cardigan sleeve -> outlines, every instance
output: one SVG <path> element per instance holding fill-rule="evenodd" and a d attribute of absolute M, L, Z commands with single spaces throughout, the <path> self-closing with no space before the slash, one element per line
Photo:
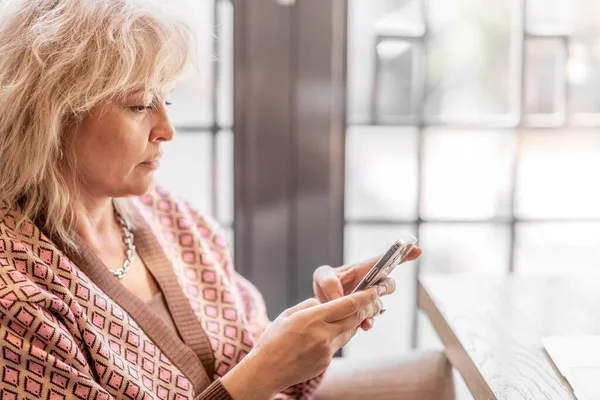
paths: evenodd
<path fill-rule="evenodd" d="M 233 400 L 232 398 L 224 387 L 219 379 L 217 379 L 206 389 L 198 396 L 194 400 Z"/>
<path fill-rule="evenodd" d="M 115 398 L 99 385 L 91 375 L 84 356 L 74 340 L 54 316 L 35 303 L 6 300 L 6 295 L 0 302 L 0 365 L 2 366 L 0 388 L 0 398 L 22 398 L 22 396 L 52 399 L 92 398 L 109 400 Z"/>
<path fill-rule="evenodd" d="M 115 399 L 91 376 L 86 363 L 74 359 L 83 357 L 79 350 L 72 348 L 76 342 L 50 313 L 45 312 L 35 304 L 17 301 L 12 302 L 0 299 L 0 367 L 0 398 L 19 398 L 24 395 L 46 399 L 85 399 L 111 400 Z M 233 400 L 220 381 L 216 380 L 194 400 Z"/>
<path fill-rule="evenodd" d="M 268 318 L 265 301 L 258 289 L 241 275 L 235 271 L 232 260 L 231 253 L 228 249 L 221 260 L 221 266 L 231 281 L 234 282 L 237 292 L 243 303 L 244 311 L 249 324 L 248 329 L 250 333 L 254 338 L 258 339 L 267 328 L 271 322 Z M 310 380 L 294 385 L 277 395 L 272 399 L 279 400 L 311 399 L 313 396 L 322 379 L 322 374 Z M 226 243 L 225 236 L 221 227 L 213 220 L 199 213 L 186 202 L 185 205 L 198 226 L 207 227 L 212 231 L 212 240 L 222 243 Z"/>
<path fill-rule="evenodd" d="M 0 237 L 0 249 L 11 248 L 15 251 L 3 253 L 0 258 L 0 399 L 21 399 L 72 400 L 81 399 L 110 400 L 122 398 L 121 393 L 131 387 L 123 387 L 119 374 L 104 373 L 99 376 L 100 366 L 106 371 L 108 366 L 103 365 L 90 354 L 91 347 L 102 346 L 88 330 L 93 321 L 88 321 L 84 308 L 77 303 L 68 299 L 68 289 L 60 285 L 64 282 L 51 268 L 44 268 L 40 260 L 34 257 L 34 252 L 19 241 L 9 241 L 10 236 Z M 200 394 L 195 396 L 195 400 L 233 400 L 218 379 Z M 136 392 L 135 385 L 131 385 L 132 393 Z M 103 347 L 99 347 L 98 353 L 103 353 Z M 25 271 L 33 271 L 30 277 Z"/>

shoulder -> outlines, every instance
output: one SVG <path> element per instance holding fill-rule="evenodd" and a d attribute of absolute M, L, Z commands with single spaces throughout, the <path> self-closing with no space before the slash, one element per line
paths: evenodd
<path fill-rule="evenodd" d="M 134 203 L 146 219 L 158 224 L 163 228 L 181 233 L 192 231 L 200 236 L 204 239 L 219 245 L 226 246 L 225 236 L 221 227 L 217 221 L 210 216 L 200 212 L 193 207 L 189 202 L 182 198 L 174 195 L 157 184 L 148 194 L 136 198 Z"/>
<path fill-rule="evenodd" d="M 37 302 L 46 300 L 48 293 L 60 292 L 64 294 L 63 285 L 56 271 L 60 270 L 69 271 L 71 267 L 67 260 L 33 222 L 26 220 L 22 221 L 20 211 L 3 209 L 0 218 L 0 300 L 7 301 Z"/>
<path fill-rule="evenodd" d="M 203 222 L 208 227 L 218 229 L 218 224 L 214 219 L 207 215 L 198 211 L 186 200 L 171 193 L 163 187 L 159 185 L 155 185 L 151 191 L 147 194 L 136 198 L 137 205 L 145 211 L 150 213 L 155 216 L 167 216 L 182 219 L 180 220 L 193 219 L 197 219 Z"/>
<path fill-rule="evenodd" d="M 173 195 L 160 186 L 156 186 L 147 195 L 136 198 L 134 204 L 139 210 L 167 254 L 176 254 L 178 259 L 185 265 L 190 266 L 199 263 L 203 265 L 218 265 L 226 274 L 232 274 L 234 270 L 231 252 L 224 231 L 214 219 L 198 211 L 186 201 L 179 197 Z"/>

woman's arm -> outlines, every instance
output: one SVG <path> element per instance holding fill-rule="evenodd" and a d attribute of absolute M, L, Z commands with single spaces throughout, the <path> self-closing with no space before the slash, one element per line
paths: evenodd
<path fill-rule="evenodd" d="M 254 285 L 238 274 L 237 273 L 235 278 L 238 290 L 242 297 L 246 313 L 249 317 L 252 332 L 258 339 L 271 323 L 267 316 L 267 312 L 264 301 L 260 293 Z M 323 375 L 319 375 L 306 381 L 296 384 L 291 387 L 282 389 L 280 393 L 278 393 L 274 396 L 274 400 L 288 400 L 304 398 L 313 395 L 320 383 Z"/>
<path fill-rule="evenodd" d="M 190 218 L 188 224 L 196 228 L 205 250 L 211 251 L 219 273 L 241 309 L 248 351 L 220 380 L 223 385 L 235 400 L 255 400 L 267 399 L 275 395 L 277 399 L 285 400 L 310 398 L 335 352 L 349 341 L 364 320 L 378 314 L 380 309 L 379 292 L 376 288 L 351 295 L 323 304 L 313 298 L 287 310 L 271 323 L 268 318 L 264 301 L 258 290 L 249 282 L 236 273 L 221 229 L 215 221 L 197 213 L 193 208 L 183 202 L 178 202 L 177 209 L 183 214 L 181 219 Z M 163 194 L 163 198 L 168 198 L 168 194 Z"/>
<path fill-rule="evenodd" d="M 180 208 L 187 211 L 196 225 L 202 230 L 209 229 L 211 233 L 206 239 L 212 245 L 216 245 L 219 249 L 220 254 L 215 258 L 219 260 L 224 273 L 233 285 L 232 289 L 236 291 L 237 296 L 241 301 L 245 317 L 248 323 L 247 329 L 254 339 L 258 340 L 271 323 L 268 317 L 265 303 L 261 294 L 254 285 L 235 271 L 229 249 L 222 249 L 220 246 L 226 243 L 224 232 L 215 220 L 199 213 L 187 202 L 182 202 Z M 273 397 L 278 400 L 288 400 L 304 398 L 312 395 L 318 386 L 321 379 L 320 375 L 289 387 L 282 387 L 271 394 L 269 381 L 263 384 L 264 388 L 257 388 L 257 378 L 249 371 L 260 370 L 266 370 L 259 360 L 249 362 L 245 359 L 254 354 L 252 352 L 242 361 L 240 366 L 236 366 L 222 378 L 222 383 L 231 394 L 234 399 L 269 398 Z M 244 383 L 249 381 L 255 383 L 248 385 Z"/>
<path fill-rule="evenodd" d="M 20 398 L 24 394 L 45 399 L 72 399 L 79 398 L 105 400 L 116 399 L 93 377 L 85 357 L 74 339 L 51 313 L 45 312 L 36 303 L 0 300 L 0 364 L 0 377 L 5 378 L 0 383 L 0 398 Z M 231 400 L 231 396 L 218 379 L 195 398 L 198 400 Z M 233 397 L 245 400 L 246 397 Z"/>
<path fill-rule="evenodd" d="M 49 313 L 44 313 L 37 304 L 28 302 L 0 300 L 0 363 L 3 367 L 3 380 L 0 393 L 9 398 L 12 393 L 17 399 L 26 394 L 41 398 L 63 398 L 70 399 L 77 395 L 81 398 L 115 399 L 91 377 L 90 370 L 74 339 L 61 327 L 56 318 Z"/>
<path fill-rule="evenodd" d="M 270 379 L 270 373 L 268 367 L 261 360 L 261 356 L 251 352 L 239 363 L 221 379 L 222 384 L 233 399 L 262 400 L 270 399 L 279 390 L 273 384 L 276 379 Z"/>

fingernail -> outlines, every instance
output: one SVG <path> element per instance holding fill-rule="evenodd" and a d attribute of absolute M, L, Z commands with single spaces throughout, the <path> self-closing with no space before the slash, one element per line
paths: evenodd
<path fill-rule="evenodd" d="M 387 287 L 383 285 L 379 285 L 381 286 L 378 286 L 378 293 L 380 296 L 385 294 L 387 291 Z"/>

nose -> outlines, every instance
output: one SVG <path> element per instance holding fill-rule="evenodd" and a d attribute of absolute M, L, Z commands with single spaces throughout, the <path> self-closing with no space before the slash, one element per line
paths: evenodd
<path fill-rule="evenodd" d="M 169 119 L 165 105 L 162 105 L 155 110 L 153 123 L 153 127 L 150 134 L 149 142 L 166 142 L 170 141 L 174 138 L 175 134 L 175 130 Z"/>

